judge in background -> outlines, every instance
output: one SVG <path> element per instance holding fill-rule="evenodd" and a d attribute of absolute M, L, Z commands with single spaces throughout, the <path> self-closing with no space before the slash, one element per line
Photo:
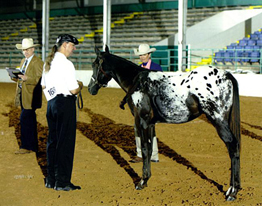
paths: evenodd
<path fill-rule="evenodd" d="M 20 124 L 21 126 L 21 142 L 20 149 L 14 153 L 16 154 L 25 154 L 33 152 L 37 152 L 38 146 L 37 130 L 36 109 L 41 108 L 42 104 L 42 89 L 40 84 L 43 68 L 43 62 L 40 58 L 35 55 L 35 47 L 40 46 L 39 44 L 34 44 L 33 39 L 31 38 L 25 38 L 22 40 L 22 44 L 16 44 L 16 48 L 22 51 L 25 58 L 22 59 L 20 65 L 20 70 L 23 74 L 17 76 L 20 78 L 13 78 L 11 79 L 17 82 L 15 101 L 15 106 L 17 107 L 21 106 Z"/>

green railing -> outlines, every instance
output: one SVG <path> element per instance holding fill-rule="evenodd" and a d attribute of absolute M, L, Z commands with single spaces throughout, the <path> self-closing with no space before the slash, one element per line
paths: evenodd
<path fill-rule="evenodd" d="M 188 71 L 193 69 L 199 66 L 208 65 L 218 66 L 219 68 L 231 70 L 236 71 L 240 70 L 249 71 L 253 71 L 262 74 L 262 64 L 261 66 L 262 58 L 262 49 L 258 50 L 260 53 L 259 57 L 248 58 L 256 61 L 252 64 L 246 61 L 246 57 L 238 57 L 236 50 L 232 50 L 234 55 L 230 57 L 232 61 L 226 61 L 228 57 L 218 57 L 221 59 L 219 60 L 215 57 L 215 53 L 219 51 L 219 49 L 187 49 L 183 51 L 186 54 L 183 58 L 183 62 L 182 66 L 184 70 Z M 178 71 L 178 49 L 162 49 L 162 50 L 158 48 L 152 55 L 152 60 L 157 63 L 160 64 L 164 71 Z M 74 64 L 77 70 L 88 70 L 92 69 L 91 66 L 96 57 L 94 50 L 83 50 L 79 49 L 74 52 L 70 59 Z M 11 68 L 19 66 L 20 62 L 23 57 L 22 53 L 19 51 L 6 52 L 0 51 L 0 64 L 4 67 L 9 67 Z M 139 60 L 139 57 L 135 56 L 132 50 L 112 50 L 111 53 L 115 54 L 128 60 L 138 64 Z M 35 51 L 37 56 L 41 57 L 41 51 Z"/>

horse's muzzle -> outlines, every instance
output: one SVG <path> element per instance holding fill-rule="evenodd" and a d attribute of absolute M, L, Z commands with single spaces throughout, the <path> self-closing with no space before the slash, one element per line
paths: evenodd
<path fill-rule="evenodd" d="M 95 82 L 93 79 L 91 79 L 89 85 L 88 86 L 88 90 L 91 95 L 96 95 L 101 87 L 97 84 Z"/>

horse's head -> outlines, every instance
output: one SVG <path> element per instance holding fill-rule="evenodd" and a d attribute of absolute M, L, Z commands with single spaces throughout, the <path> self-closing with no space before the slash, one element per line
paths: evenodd
<path fill-rule="evenodd" d="M 91 79 L 88 86 L 88 90 L 90 94 L 95 95 L 96 95 L 101 87 L 105 87 L 112 78 L 112 77 L 106 69 L 105 60 L 104 56 L 107 54 L 109 54 L 109 49 L 106 44 L 105 51 L 106 52 L 102 52 L 96 47 L 95 46 L 95 51 L 97 56 L 95 60 L 92 64 L 93 72 Z"/>

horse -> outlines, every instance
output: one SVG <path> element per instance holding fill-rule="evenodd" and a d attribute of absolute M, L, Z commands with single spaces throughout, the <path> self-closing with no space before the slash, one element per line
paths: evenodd
<path fill-rule="evenodd" d="M 235 200 L 238 192 L 241 188 L 240 175 L 240 148 L 241 144 L 240 127 L 240 112 L 238 83 L 231 73 L 212 66 L 202 66 L 195 69 L 188 73 L 171 72 L 167 73 L 145 69 L 125 59 L 110 53 L 108 46 L 105 46 L 105 51 L 101 51 L 95 46 L 96 60 L 92 63 L 93 73 L 88 86 L 88 90 L 91 95 L 96 95 L 100 88 L 107 86 L 108 82 L 113 78 L 125 92 L 125 96 L 120 104 L 120 108 L 124 109 L 124 105 L 127 103 L 134 118 L 135 126 L 140 137 L 141 141 L 143 164 L 142 177 L 140 181 L 136 186 L 136 190 L 140 190 L 147 186 L 147 182 L 151 176 L 151 169 L 150 160 L 152 152 L 152 142 L 155 123 L 169 123 L 178 124 L 188 122 L 198 117 L 202 114 L 205 114 L 207 118 L 216 129 L 219 136 L 225 144 L 227 148 L 231 162 L 231 171 L 230 186 L 225 195 L 226 201 L 231 201 Z"/>

